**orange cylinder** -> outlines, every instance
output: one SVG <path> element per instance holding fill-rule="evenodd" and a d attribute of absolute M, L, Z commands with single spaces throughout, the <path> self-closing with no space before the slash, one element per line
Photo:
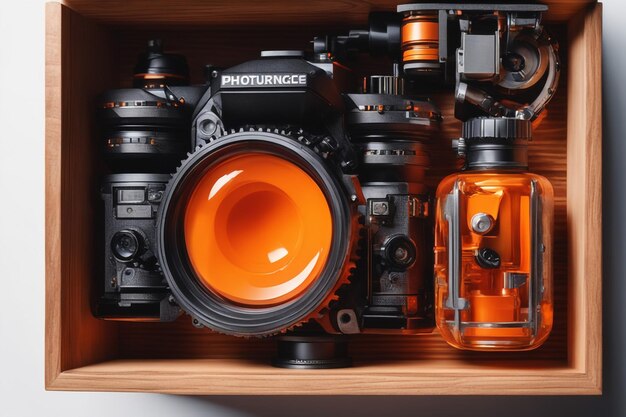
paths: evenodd
<path fill-rule="evenodd" d="M 430 61 L 434 63 L 439 63 L 439 29 L 438 20 L 436 15 L 411 15 L 404 18 L 402 28 L 402 46 L 403 62 L 406 63 L 420 61 Z"/>

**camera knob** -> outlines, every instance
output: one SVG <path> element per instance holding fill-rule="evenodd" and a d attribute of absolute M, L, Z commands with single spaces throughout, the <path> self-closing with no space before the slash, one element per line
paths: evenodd
<path fill-rule="evenodd" d="M 143 247 L 143 238 L 134 230 L 125 229 L 115 233 L 111 240 L 111 249 L 114 257 L 123 262 L 127 262 L 132 260 L 139 254 Z"/>

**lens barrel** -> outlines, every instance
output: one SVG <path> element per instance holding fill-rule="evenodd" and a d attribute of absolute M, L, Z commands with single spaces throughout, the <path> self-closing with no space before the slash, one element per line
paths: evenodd
<path fill-rule="evenodd" d="M 199 324 L 223 333 L 241 336 L 259 336 L 275 334 L 307 319 L 315 312 L 327 305 L 339 285 L 347 279 L 355 222 L 355 212 L 335 170 L 315 152 L 292 137 L 264 131 L 251 131 L 230 134 L 206 145 L 184 162 L 168 185 L 158 217 L 157 232 L 158 255 L 163 272 L 176 301 Z M 316 210 L 327 210 L 329 218 L 328 236 L 321 237 L 328 240 L 313 258 L 313 262 L 296 269 L 290 266 L 308 260 L 307 241 L 320 241 L 315 235 L 326 228 L 324 219 L 319 225 L 315 223 Z M 253 285 L 256 279 L 263 281 L 287 297 L 283 299 L 265 299 L 257 303 L 249 287 L 233 287 L 229 281 Z M 246 169 L 236 169 L 237 163 L 245 163 L 250 156 L 260 155 L 268 158 L 267 172 L 252 173 L 241 183 L 237 183 L 237 175 L 247 176 Z M 282 175 L 306 175 L 315 187 L 306 193 L 289 188 Z M 282 227 L 274 212 L 268 217 L 265 209 L 281 212 L 293 204 L 299 220 L 284 218 Z M 259 248 L 244 250 L 250 244 L 264 248 L 268 242 L 283 244 L 266 254 L 266 261 L 255 255 Z M 273 263 L 280 265 L 284 257 L 293 257 L 283 268 L 294 270 L 293 280 L 280 278 L 282 268 L 269 270 Z M 197 254 L 210 245 L 222 248 L 203 252 L 213 260 L 204 267 L 198 263 L 202 258 Z M 315 210 L 306 207 L 309 197 L 313 198 L 318 189 L 325 201 L 322 205 L 311 202 Z M 305 288 L 289 296 L 287 288 L 299 280 L 308 283 Z M 291 174 L 279 170 L 271 174 L 280 161 L 293 167 Z M 210 230 L 203 240 L 193 240 L 195 230 Z M 203 186 L 203 179 L 217 174 L 218 179 Z M 297 228 L 294 236 L 280 228 Z M 254 216 L 255 222 L 247 222 L 248 214 Z M 249 195 L 254 196 L 255 202 L 246 202 Z M 265 193 L 262 199 L 258 198 L 258 192 Z M 215 209 L 215 218 L 209 213 Z"/>
<path fill-rule="evenodd" d="M 141 237 L 135 232 L 131 230 L 123 230 L 115 233 L 111 241 L 111 249 L 114 256 L 119 260 L 124 262 L 129 261 L 136 257 L 143 245 Z"/>

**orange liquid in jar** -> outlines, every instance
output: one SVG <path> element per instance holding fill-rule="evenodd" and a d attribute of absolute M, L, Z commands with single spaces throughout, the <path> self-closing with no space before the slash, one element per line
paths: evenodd
<path fill-rule="evenodd" d="M 543 177 L 529 173 L 509 173 L 482 171 L 472 173 L 454 174 L 444 179 L 438 187 L 435 235 L 435 265 L 436 319 L 439 330 L 448 343 L 458 348 L 477 350 L 524 350 L 536 348 L 547 338 L 552 326 L 552 246 L 553 190 L 549 181 Z M 481 264 L 479 250 L 486 250 L 500 258 L 496 264 Z M 490 218 L 490 228 L 486 231 L 473 225 L 472 221 L 478 214 L 480 218 Z M 451 260 L 458 265 L 458 274 L 451 273 Z M 458 231 L 458 239 L 451 239 L 452 227 Z M 454 211 L 458 217 L 456 224 L 449 220 Z M 458 197 L 458 204 L 452 204 L 454 192 Z M 458 251 L 450 251 L 451 245 L 458 245 Z"/>

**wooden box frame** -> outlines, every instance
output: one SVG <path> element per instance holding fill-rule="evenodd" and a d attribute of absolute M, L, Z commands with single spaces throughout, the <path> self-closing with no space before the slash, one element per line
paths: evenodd
<path fill-rule="evenodd" d="M 114 32 L 146 31 L 205 25 L 235 28 L 299 25 L 352 26 L 364 23 L 370 9 L 392 9 L 399 1 L 382 0 L 366 2 L 352 0 L 296 2 L 277 0 L 271 6 L 250 0 L 204 2 L 197 0 L 175 2 L 142 0 L 126 1 L 69 0 L 46 4 L 46 315 L 45 386 L 50 390 L 137 391 L 191 394 L 503 394 L 545 395 L 600 394 L 602 385 L 601 288 L 602 275 L 601 258 L 601 4 L 582 0 L 552 0 L 546 20 L 565 25 L 568 48 L 566 81 L 567 97 L 561 106 L 568 116 L 560 131 L 567 134 L 566 153 L 563 202 L 564 241 L 566 304 L 563 346 L 556 360 L 545 354 L 518 353 L 492 356 L 450 353 L 446 345 L 432 337 L 419 345 L 421 350 L 412 357 L 401 354 L 402 344 L 384 360 L 366 361 L 351 369 L 304 371 L 274 369 L 265 363 L 268 347 L 208 333 L 201 337 L 181 326 L 159 328 L 130 326 L 97 320 L 91 315 L 89 302 L 98 272 L 95 215 L 98 211 L 98 158 L 93 138 L 93 99 L 99 92 L 115 86 L 111 71 L 116 51 Z M 152 341 L 161 340 L 168 346 L 142 358 L 141 349 Z M 368 338 L 361 347 L 400 341 Z M 179 338 L 180 346 L 167 338 Z"/>

